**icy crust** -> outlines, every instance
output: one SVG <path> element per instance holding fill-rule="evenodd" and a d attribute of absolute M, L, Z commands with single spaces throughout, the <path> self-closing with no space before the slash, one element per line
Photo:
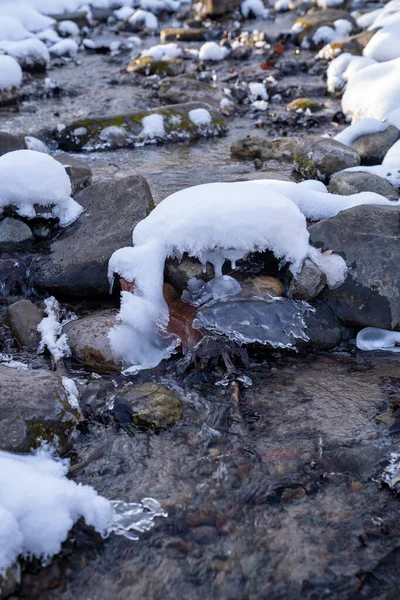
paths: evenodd
<path fill-rule="evenodd" d="M 372 327 L 368 327 L 360 331 L 357 336 L 356 341 L 357 348 L 364 351 L 382 350 L 394 352 L 400 352 L 400 332 L 396 332 Z"/>
<path fill-rule="evenodd" d="M 71 198 L 71 185 L 70 180 L 63 166 L 50 156 L 43 153 L 30 150 L 20 150 L 8 153 L 0 157 L 0 215 L 6 206 L 15 206 L 18 214 L 23 217 L 33 218 L 37 215 L 35 206 L 48 207 L 48 211 L 40 214 L 41 218 L 58 218 L 61 226 L 65 227 L 77 219 L 83 211 L 83 207 Z"/>

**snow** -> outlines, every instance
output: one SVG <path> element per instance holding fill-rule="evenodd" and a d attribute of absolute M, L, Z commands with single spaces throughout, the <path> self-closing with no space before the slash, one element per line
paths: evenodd
<path fill-rule="evenodd" d="M 72 57 L 76 55 L 79 49 L 78 45 L 74 40 L 70 39 L 65 39 L 59 42 L 58 42 L 50 47 L 49 50 L 51 54 L 59 57 L 63 56 L 67 56 Z"/>
<path fill-rule="evenodd" d="M 319 27 L 315 32 L 312 38 L 313 43 L 317 45 L 321 43 L 327 43 L 329 44 L 343 39 L 349 36 L 353 28 L 351 22 L 343 19 L 339 19 L 334 22 L 334 27 L 324 26 Z"/>
<path fill-rule="evenodd" d="M 347 171 L 358 172 L 366 172 L 377 175 L 385 179 L 394 186 L 398 188 L 400 187 L 400 174 L 399 170 L 400 160 L 400 140 L 398 140 L 387 152 L 381 165 L 369 166 L 362 166 L 346 169 Z"/>
<path fill-rule="evenodd" d="M 113 13 L 117 20 L 121 21 L 125 21 L 125 20 L 130 18 L 134 12 L 134 9 L 128 6 L 123 6 L 119 9 L 114 11 L 114 13 Z"/>
<path fill-rule="evenodd" d="M 346 82 L 353 77 L 355 73 L 371 65 L 375 65 L 377 63 L 373 59 L 361 56 L 354 56 L 349 53 L 342 53 L 329 64 L 327 71 L 327 85 L 328 91 L 333 92 L 342 89 Z"/>
<path fill-rule="evenodd" d="M 317 4 L 320 8 L 325 9 L 339 7 L 343 4 L 343 0 L 317 0 Z"/>
<path fill-rule="evenodd" d="M 55 20 L 39 12 L 27 3 L 16 2 L 13 0 L 3 0 L 0 4 L 0 20 L 4 17 L 12 17 L 16 19 L 30 32 L 38 32 L 49 27 L 55 23 Z"/>
<path fill-rule="evenodd" d="M 22 81 L 23 75 L 21 67 L 17 61 L 12 57 L 8 56 L 0 55 L 0 91 L 5 90 L 9 90 L 13 88 L 17 88 L 21 85 Z"/>
<path fill-rule="evenodd" d="M 68 20 L 63 20 L 58 23 L 58 30 L 61 35 L 70 36 L 75 36 L 79 35 L 80 31 L 79 27 L 74 21 Z"/>
<path fill-rule="evenodd" d="M 377 9 L 372 11 L 365 13 L 361 15 L 356 18 L 356 22 L 359 28 L 364 30 L 365 29 L 366 29 L 373 24 L 377 16 L 381 13 L 381 9 Z"/>
<path fill-rule="evenodd" d="M 57 361 L 64 357 L 67 357 L 71 355 L 71 351 L 69 347 L 66 334 L 62 334 L 62 324 L 60 321 L 60 307 L 58 301 L 52 296 L 45 300 L 45 311 L 48 317 L 44 317 L 38 325 L 37 330 L 41 335 L 41 340 L 38 349 L 38 353 L 42 353 L 47 348 L 55 361 Z"/>
<path fill-rule="evenodd" d="M 269 10 L 265 8 L 264 2 L 261 0 L 243 0 L 241 4 L 241 12 L 244 17 L 248 18 L 251 16 L 258 17 L 267 18 L 269 14 Z"/>
<path fill-rule="evenodd" d="M 289 10 L 290 8 L 290 0 L 276 0 L 274 4 L 274 7 L 275 11 L 280 12 L 284 12 Z"/>
<path fill-rule="evenodd" d="M 164 120 L 164 116 L 160 114 L 153 114 L 143 118 L 142 123 L 143 129 L 139 137 L 151 139 L 161 138 L 165 136 Z"/>
<path fill-rule="evenodd" d="M 0 157 L 0 212 L 8 205 L 16 206 L 18 215 L 30 218 L 36 217 L 35 204 L 49 207 L 49 213 L 44 215 L 44 218 L 55 217 L 59 218 L 61 227 L 65 227 L 77 219 L 83 211 L 82 207 L 70 197 L 71 191 L 71 185 L 70 180 L 63 166 L 51 157 L 43 153 L 30 150 L 21 150 L 10 152 Z"/>
<path fill-rule="evenodd" d="M 374 59 L 380 62 L 391 60 L 400 57 L 400 12 L 390 16 L 390 21 L 386 23 L 383 27 L 376 32 L 363 51 L 363 55 Z M 369 29 L 375 29 L 376 25 L 375 24 Z"/>
<path fill-rule="evenodd" d="M 40 40 L 36 38 L 31 38 L 21 41 L 0 41 L 0 50 L 3 50 L 7 54 L 13 57 L 25 68 L 31 68 L 36 66 L 37 64 L 48 65 L 50 58 L 49 52 L 45 44 Z"/>
<path fill-rule="evenodd" d="M 199 53 L 199 59 L 205 61 L 220 61 L 227 57 L 229 51 L 227 47 L 221 46 L 215 42 L 205 42 L 201 47 Z"/>
<path fill-rule="evenodd" d="M 389 123 L 384 123 L 373 118 L 365 118 L 346 128 L 344 130 L 334 137 L 335 140 L 349 146 L 358 138 L 365 135 L 378 133 L 385 131 L 389 127 Z"/>
<path fill-rule="evenodd" d="M 266 101 L 268 100 L 268 93 L 266 87 L 264 83 L 253 82 L 249 82 L 249 94 L 250 98 L 253 102 L 259 99 Z"/>
<path fill-rule="evenodd" d="M 191 122 L 193 122 L 196 126 L 200 127 L 202 126 L 211 125 L 212 121 L 212 117 L 208 110 L 202 108 L 194 109 L 188 112 L 188 116 Z"/>
<path fill-rule="evenodd" d="M 145 50 L 141 52 L 141 57 L 150 57 L 156 60 L 161 60 L 166 61 L 177 58 L 181 57 L 183 53 L 182 48 L 178 44 L 174 43 L 170 43 L 164 44 L 157 45 Z"/>
<path fill-rule="evenodd" d="M 50 153 L 50 151 L 46 144 L 40 140 L 32 136 L 25 136 L 25 142 L 27 149 L 48 154 Z"/>
<path fill-rule="evenodd" d="M 138 27 L 144 27 L 149 30 L 154 31 L 158 30 L 158 20 L 156 16 L 151 12 L 140 9 L 138 9 L 129 19 L 130 24 L 134 25 Z"/>
<path fill-rule="evenodd" d="M 50 28 L 48 28 L 43 31 L 36 34 L 36 37 L 42 41 L 50 45 L 52 45 L 58 42 L 62 39 L 54 29 Z"/>
<path fill-rule="evenodd" d="M 55 460 L 48 452 L 42 450 L 33 455 L 17 455 L 0 452 L 0 575 L 4 575 L 6 570 L 13 564 L 19 555 L 43 559 L 47 559 L 58 553 L 72 526 L 79 518 L 83 517 L 87 525 L 92 526 L 100 533 L 105 535 L 113 524 L 114 512 L 110 503 L 89 486 L 79 485 L 67 479 L 68 461 Z"/>
<path fill-rule="evenodd" d="M 0 16 L 0 40 L 13 41 L 18 41 L 26 39 L 32 36 L 32 35 L 22 24 L 18 19 L 12 17 Z"/>
<path fill-rule="evenodd" d="M 68 401 L 71 407 L 80 411 L 79 398 L 79 393 L 76 385 L 73 379 L 69 378 L 65 376 L 62 376 L 61 380 L 64 388 L 68 397 Z"/>
<path fill-rule="evenodd" d="M 357 348 L 364 351 L 383 350 L 395 352 L 400 352 L 400 332 L 396 332 L 373 327 L 369 327 L 360 331 L 357 336 L 356 341 Z"/>
<path fill-rule="evenodd" d="M 179 8 L 180 4 L 180 0 L 140 0 L 139 3 L 142 9 L 157 13 L 158 12 L 167 11 L 171 12 L 175 11 Z"/>

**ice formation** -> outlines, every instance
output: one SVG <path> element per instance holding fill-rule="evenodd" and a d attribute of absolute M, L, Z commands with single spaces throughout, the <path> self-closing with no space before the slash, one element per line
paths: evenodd
<path fill-rule="evenodd" d="M 50 156 L 43 153 L 30 150 L 20 150 L 11 152 L 0 157 L 0 214 L 5 207 L 11 205 L 16 206 L 18 215 L 33 219 L 36 215 L 35 205 L 48 207 L 48 212 L 40 215 L 45 218 L 58 218 L 62 227 L 66 226 L 76 220 L 84 209 L 71 198 L 71 185 L 70 180 L 63 166 Z"/>
<path fill-rule="evenodd" d="M 364 351 L 383 350 L 394 352 L 400 352 L 400 332 L 396 332 L 372 327 L 367 327 L 360 331 L 357 336 L 356 341 L 357 348 Z"/>
<path fill-rule="evenodd" d="M 37 330 L 41 335 L 41 339 L 37 353 L 41 353 L 47 348 L 51 355 L 57 360 L 71 355 L 66 334 L 62 334 L 62 324 L 60 321 L 60 308 L 59 304 L 55 298 L 52 296 L 45 300 L 45 311 L 48 317 L 44 317 L 38 325 Z"/>
<path fill-rule="evenodd" d="M 167 516 L 158 502 L 150 498 L 143 499 L 141 503 L 128 503 L 117 500 L 111 502 L 97 493 L 92 487 L 75 483 L 66 477 L 70 461 L 55 459 L 48 448 L 44 448 L 31 455 L 17 455 L 0 451 L 0 577 L 14 563 L 19 556 L 48 560 L 60 551 L 61 547 L 73 525 L 82 517 L 88 525 L 94 527 L 104 538 L 112 533 L 123 535 L 129 539 L 138 539 L 133 532 L 148 531 L 154 524 L 154 517 Z"/>
<path fill-rule="evenodd" d="M 23 76 L 22 70 L 19 64 L 13 57 L 0 55 L 0 91 L 5 90 L 9 90 L 13 88 L 17 88 L 21 85 Z"/>

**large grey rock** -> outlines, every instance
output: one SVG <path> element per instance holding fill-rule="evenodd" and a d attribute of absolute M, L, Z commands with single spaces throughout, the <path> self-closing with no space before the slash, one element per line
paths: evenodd
<path fill-rule="evenodd" d="M 295 163 L 294 168 L 298 172 L 305 178 L 316 179 L 323 181 L 327 181 L 332 174 L 347 168 L 360 165 L 360 156 L 356 150 L 332 139 L 312 136 L 304 139 L 299 142 L 294 154 Z"/>
<path fill-rule="evenodd" d="M 89 186 L 92 184 L 92 171 L 90 167 L 82 161 L 68 155 L 58 155 L 54 157 L 59 163 L 63 165 L 71 180 L 72 192 L 72 196 L 74 197 L 76 193 Z"/>
<path fill-rule="evenodd" d="M 72 435 L 78 423 L 78 412 L 70 406 L 67 394 L 62 384 L 62 380 L 59 374 L 43 370 L 23 370 L 0 366 L 0 450 L 15 452 L 27 452 L 31 449 L 39 447 L 42 441 L 51 442 L 61 451 L 69 447 Z"/>
<path fill-rule="evenodd" d="M 111 349 L 108 335 L 110 330 L 115 324 L 116 310 L 104 310 L 71 322 L 66 325 L 63 329 L 63 333 L 67 335 L 69 345 L 74 358 L 91 367 L 97 370 L 108 371 L 121 371 L 121 366 L 115 362 Z"/>
<path fill-rule="evenodd" d="M 360 155 L 362 164 L 371 165 L 381 164 L 387 152 L 399 138 L 400 132 L 395 126 L 389 125 L 386 130 L 379 132 L 360 136 L 353 141 L 351 145 Z"/>
<path fill-rule="evenodd" d="M 221 101 L 224 97 L 223 93 L 217 88 L 211 86 L 211 85 L 193 78 L 187 77 L 176 78 L 168 77 L 163 80 L 158 91 L 159 100 L 168 104 L 176 104 L 180 102 L 204 102 L 219 107 Z"/>
<path fill-rule="evenodd" d="M 40 341 L 40 335 L 37 330 L 37 327 L 45 315 L 44 311 L 42 310 L 32 302 L 26 299 L 24 299 L 9 305 L 7 313 L 7 317 L 12 331 L 15 337 L 21 346 L 31 350 L 36 350 Z"/>
<path fill-rule="evenodd" d="M 363 205 L 341 212 L 333 218 L 317 223 L 309 228 L 311 242 L 315 245 L 338 252 L 346 261 L 349 271 L 348 275 L 344 283 L 336 289 L 324 289 L 321 298 L 343 322 L 356 326 L 365 327 L 369 326 L 400 330 L 400 263 L 399 258 L 400 236 L 400 209 L 396 207 Z"/>
<path fill-rule="evenodd" d="M 342 171 L 335 174 L 331 177 L 328 188 L 331 193 L 343 195 L 350 195 L 361 192 L 374 192 L 383 196 L 389 199 L 397 199 L 399 195 L 395 188 L 385 179 L 377 175 L 365 172 Z"/>
<path fill-rule="evenodd" d="M 76 196 L 76 199 L 86 210 L 75 223 L 63 230 L 59 236 L 51 245 L 51 253 L 39 259 L 34 266 L 33 273 L 34 285 L 51 293 L 75 296 L 88 296 L 109 295 L 109 286 L 107 276 L 108 262 L 113 252 L 122 247 L 132 245 L 131 232 L 138 222 L 146 217 L 152 205 L 152 197 L 147 181 L 141 176 L 131 176 L 115 181 L 103 181 L 86 188 Z"/>
<path fill-rule="evenodd" d="M 325 273 L 312 261 L 307 257 L 304 262 L 301 270 L 297 278 L 293 278 L 290 284 L 287 294 L 289 298 L 308 301 L 318 296 L 325 286 L 327 281 Z"/>
<path fill-rule="evenodd" d="M 22 221 L 8 217 L 7 217 L 0 221 L 0 244 L 12 244 L 19 243 L 34 239 L 32 232 L 28 225 Z"/>

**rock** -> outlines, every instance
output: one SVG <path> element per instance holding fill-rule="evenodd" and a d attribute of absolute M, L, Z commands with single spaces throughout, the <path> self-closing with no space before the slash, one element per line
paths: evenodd
<path fill-rule="evenodd" d="M 155 383 L 146 383 L 133 387 L 129 387 L 125 393 L 118 394 L 115 398 L 114 403 L 114 413 L 117 418 L 127 419 L 134 425 L 148 429 L 157 431 L 170 428 L 179 420 L 182 418 L 182 409 L 180 399 L 172 392 L 167 389 L 163 386 Z"/>
<path fill-rule="evenodd" d="M 297 278 L 293 278 L 288 288 L 287 296 L 292 299 L 303 300 L 307 301 L 317 297 L 326 285 L 326 275 L 311 259 L 306 258 L 303 264 L 300 272 Z"/>
<path fill-rule="evenodd" d="M 355 20 L 346 10 L 331 8 L 324 10 L 310 10 L 305 15 L 298 18 L 295 24 L 297 30 L 294 36 L 297 42 L 301 43 L 305 40 L 315 47 L 312 41 L 312 38 L 314 34 L 319 27 L 326 26 L 333 28 L 336 20 L 346 20 L 353 24 L 353 32 L 357 32 L 357 26 Z"/>
<path fill-rule="evenodd" d="M 63 165 L 71 180 L 72 192 L 72 197 L 78 192 L 92 184 L 92 171 L 90 167 L 81 160 L 65 155 L 58 155 L 53 157 Z"/>
<path fill-rule="evenodd" d="M 299 98 L 290 102 L 287 106 L 287 111 L 300 111 L 300 110 L 304 112 L 308 110 L 312 112 L 317 112 L 323 108 L 319 102 L 311 100 L 307 98 Z"/>
<path fill-rule="evenodd" d="M 274 277 L 264 276 L 254 277 L 245 279 L 242 284 L 242 296 L 255 296 L 264 298 L 269 295 L 274 296 L 282 296 L 284 291 L 283 285 L 280 280 Z"/>
<path fill-rule="evenodd" d="M 238 140 L 231 145 L 230 153 L 233 157 L 245 160 L 253 160 L 258 158 L 264 161 L 273 159 L 282 160 L 293 160 L 294 155 L 298 144 L 298 138 L 285 137 L 270 139 L 265 139 L 258 136 L 248 136 L 248 137 Z"/>
<path fill-rule="evenodd" d="M 43 256 L 35 264 L 33 270 L 34 285 L 51 293 L 75 296 L 108 296 L 109 288 L 107 276 L 108 262 L 113 252 L 122 247 L 131 245 L 132 241 L 131 237 L 133 229 L 139 221 L 146 217 L 153 202 L 147 181 L 142 176 L 131 176 L 116 180 L 99 182 L 83 190 L 75 198 L 86 210 L 78 220 L 62 232 L 50 247 L 50 255 Z"/>
<path fill-rule="evenodd" d="M 371 165 L 381 164 L 387 152 L 399 138 L 400 132 L 395 126 L 390 125 L 383 131 L 360 136 L 353 141 L 351 145 L 360 155 L 362 164 Z"/>
<path fill-rule="evenodd" d="M 51 16 L 58 22 L 66 20 L 71 21 L 77 24 L 80 29 L 84 27 L 90 27 L 90 22 L 88 18 L 88 13 L 84 12 L 75 12 L 71 13 L 64 13 L 53 15 Z"/>
<path fill-rule="evenodd" d="M 219 89 L 197 79 L 188 77 L 184 77 L 179 79 L 171 78 L 167 78 L 163 80 L 158 91 L 159 99 L 163 102 L 170 104 L 176 104 L 180 102 L 203 102 L 219 108 L 221 100 L 225 97 Z"/>
<path fill-rule="evenodd" d="M 318 247 L 322 246 L 323 250 L 330 249 L 340 254 L 346 261 L 349 271 L 345 282 L 337 289 L 325 289 L 320 297 L 343 322 L 359 327 L 375 327 L 400 331 L 400 269 L 399 254 L 400 232 L 400 211 L 399 207 L 363 205 L 340 212 L 337 216 L 318 223 L 309 228 L 311 242 Z"/>
<path fill-rule="evenodd" d="M 322 181 L 328 180 L 330 176 L 337 172 L 350 167 L 358 166 L 360 163 L 360 156 L 356 150 L 332 139 L 328 138 L 322 138 L 315 136 L 311 136 L 301 140 L 298 144 L 294 154 L 294 169 L 304 177 L 308 179 L 318 179 Z"/>
<path fill-rule="evenodd" d="M 328 45 L 331 47 L 332 56 L 335 56 L 336 51 L 339 50 L 344 53 L 349 53 L 353 55 L 362 55 L 365 47 L 371 39 L 376 32 L 376 30 L 372 31 L 367 30 L 339 41 L 334 42 Z"/>
<path fill-rule="evenodd" d="M 138 73 L 146 76 L 157 75 L 165 77 L 169 76 L 169 77 L 181 75 L 185 70 L 185 62 L 180 58 L 174 58 L 167 60 L 160 60 L 150 57 L 139 57 L 141 58 L 134 59 L 127 68 L 127 73 Z"/>
<path fill-rule="evenodd" d="M 206 41 L 209 37 L 207 29 L 203 28 L 184 28 L 168 28 L 161 30 L 160 35 L 160 40 L 161 44 L 178 41 L 179 42 L 197 42 Z"/>
<path fill-rule="evenodd" d="M 26 299 L 24 299 L 9 305 L 7 313 L 7 317 L 13 334 L 21 346 L 31 350 L 37 350 L 40 340 L 40 335 L 37 330 L 37 327 L 45 315 L 44 311 L 32 302 Z"/>
<path fill-rule="evenodd" d="M 377 175 L 365 172 L 355 172 L 343 171 L 335 174 L 331 177 L 328 188 L 330 193 L 345 195 L 350 195 L 361 192 L 374 192 L 392 200 L 398 199 L 399 195 L 395 188 L 385 179 Z"/>
<path fill-rule="evenodd" d="M 23 136 L 18 136 L 10 134 L 6 132 L 0 132 L 0 156 L 10 152 L 22 149 L 26 149 L 25 140 Z"/>
<path fill-rule="evenodd" d="M 199 261 L 185 254 L 184 255 L 181 261 L 174 259 L 168 258 L 165 263 L 164 276 L 164 280 L 180 293 L 187 288 L 188 281 L 193 277 L 208 281 L 214 277 L 213 269 L 208 262 L 206 273 L 203 272 L 203 267 Z"/>
<path fill-rule="evenodd" d="M 307 312 L 304 318 L 306 325 L 305 333 L 309 337 L 309 341 L 298 340 L 296 344 L 297 348 L 301 350 L 328 350 L 337 347 L 342 342 L 344 329 L 334 312 L 319 299 L 309 303 L 315 312 Z"/>
<path fill-rule="evenodd" d="M 21 582 L 21 568 L 19 562 L 15 562 L 14 565 L 8 568 L 4 576 L 0 575 L 0 600 L 8 598 L 12 599 L 12 594 L 17 593 Z"/>
<path fill-rule="evenodd" d="M 12 244 L 24 242 L 29 240 L 33 240 L 34 237 L 31 230 L 25 222 L 9 217 L 7 217 L 0 221 L 0 244 Z"/>
<path fill-rule="evenodd" d="M 68 323 L 63 329 L 63 333 L 67 335 L 73 358 L 96 370 L 107 371 L 121 371 L 121 366 L 115 362 L 111 349 L 108 335 L 110 330 L 115 325 L 116 310 L 104 310 Z"/>
<path fill-rule="evenodd" d="M 203 14 L 205 16 L 215 17 L 222 16 L 233 11 L 235 9 L 240 7 L 242 0 L 202 0 L 204 5 Z"/>
<path fill-rule="evenodd" d="M 192 102 L 165 106 L 154 109 L 111 118 L 86 119 L 74 122 L 61 131 L 55 131 L 54 135 L 62 150 L 69 151 L 112 149 L 113 145 L 112 139 L 104 136 L 105 129 L 109 131 L 111 127 L 121 129 L 120 133 L 126 135 L 126 146 L 141 146 L 149 144 L 168 142 L 191 141 L 204 137 L 210 137 L 224 135 L 227 130 L 226 123 L 220 112 L 208 104 L 197 102 Z M 163 117 L 163 130 L 156 134 L 148 133 L 144 130 L 143 119 L 152 115 L 159 115 Z M 200 108 L 210 112 L 211 122 L 202 124 L 193 122 L 189 116 L 190 112 Z"/>
<path fill-rule="evenodd" d="M 70 445 L 71 437 L 77 426 L 79 416 L 77 410 L 70 406 L 67 394 L 62 384 L 61 376 L 56 373 L 43 370 L 26 370 L 10 368 L 0 365 L 0 387 L 2 391 L 0 398 L 0 449 L 4 451 L 17 452 L 28 452 L 32 449 L 39 447 L 42 441 L 54 443 L 55 447 L 61 452 L 65 451 Z"/>
<path fill-rule="evenodd" d="M 19 88 L 14 87 L 10 90 L 0 90 L 0 107 L 4 107 L 13 106 L 19 103 L 22 99 L 22 95 Z"/>

